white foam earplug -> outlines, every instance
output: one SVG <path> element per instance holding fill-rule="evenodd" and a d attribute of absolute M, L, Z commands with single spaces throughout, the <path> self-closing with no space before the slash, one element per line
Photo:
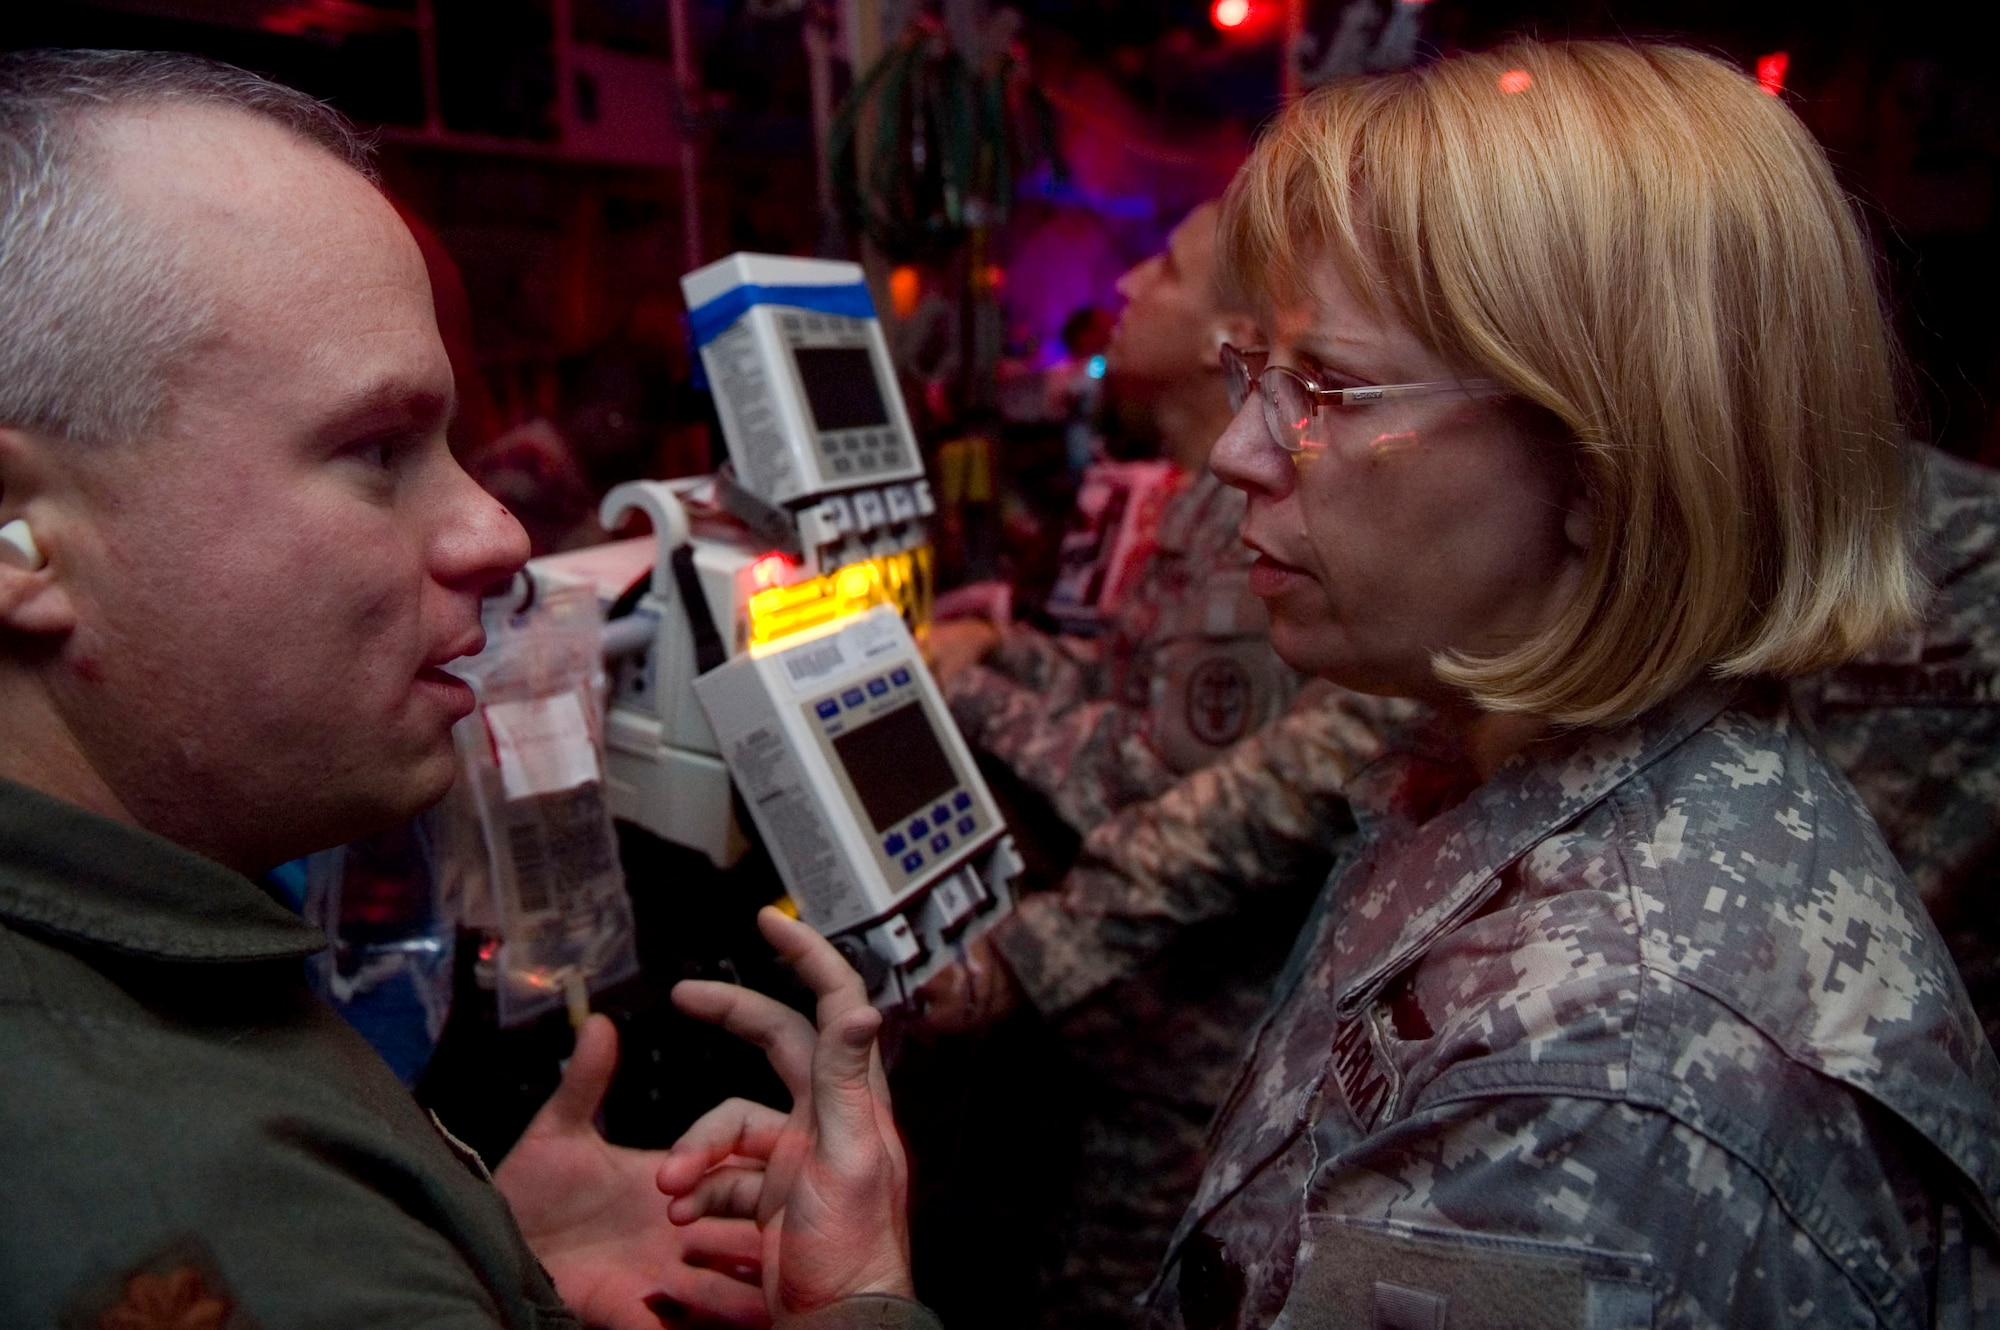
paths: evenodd
<path fill-rule="evenodd" d="M 30 571 L 40 570 L 46 562 L 25 519 L 16 519 L 0 526 L 0 557 Z"/>

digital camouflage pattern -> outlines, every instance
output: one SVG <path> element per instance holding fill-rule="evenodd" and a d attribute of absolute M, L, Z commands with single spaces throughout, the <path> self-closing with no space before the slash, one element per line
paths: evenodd
<path fill-rule="evenodd" d="M 1856 785 L 1945 936 L 1992 1039 L 2000 1043 L 2000 909 L 1996 909 L 1995 875 L 2000 872 L 2000 473 L 1931 451 L 1923 523 L 1927 570 L 1938 591 L 1920 632 L 1798 686 L 1799 702 L 1816 723 L 1823 748 Z"/>
<path fill-rule="evenodd" d="M 1231 750 L 1221 760 L 1182 779 L 1156 799 L 1130 806 L 1089 833 L 1060 891 L 1026 898 L 993 935 L 1013 974 L 1041 1012 L 1059 1016 L 1148 969 L 1188 931 L 1244 913 L 1260 898 L 1310 882 L 1312 895 L 1354 827 L 1345 793 L 1354 775 L 1383 754 L 1383 735 L 1419 714 L 1416 705 L 1401 700 L 1366 697 L 1317 681 L 1302 691 L 1285 715 Z M 1185 1084 L 1190 1050 L 1176 1039 L 1176 1084 Z M 1172 1014 L 1162 1011 L 1128 1021 L 1151 1030 Z M 1260 993 L 1251 1018 L 1263 1008 Z"/>
<path fill-rule="evenodd" d="M 1061 1220 L 1062 1263 L 1049 1285 L 1046 1323 L 1072 1329 L 1140 1324 L 1138 1297 L 1152 1280 L 1202 1172 L 1206 1129 L 1231 1084 L 1247 1036 L 1266 1009 L 1269 989 L 1341 842 L 1352 830 L 1343 792 L 1351 775 L 1380 754 L 1379 734 L 1409 706 L 1312 684 L 1285 714 L 1210 766 L 1181 780 L 1159 799 L 1132 806 L 1091 833 L 1059 892 L 1027 896 L 994 933 L 995 944 L 1035 1005 L 1057 1023 L 1076 1061 L 1091 1071 L 1073 1210 Z"/>
<path fill-rule="evenodd" d="M 1327 884 L 1216 1130 L 1213 1157 L 1153 1302 L 1160 1323 L 1206 1326 L 1490 1324 L 1491 1303 L 1532 1309 L 1536 1323 L 1584 1327 L 1806 1325 L 1959 1326 L 2000 1322 L 1993 1207 L 2000 1194 L 2000 1071 L 1924 908 L 1853 790 L 1820 756 L 1774 687 L 1700 688 L 1622 728 L 1574 732 L 1539 744 L 1469 791 L 1469 764 L 1435 732 L 1411 741 L 1349 783 L 1360 834 Z"/>
<path fill-rule="evenodd" d="M 1247 586 L 1251 554 L 1236 535 L 1246 500 L 1205 470 L 1165 505 L 1154 549 L 1132 591 L 1115 611 L 1104 638 L 1051 637 L 1017 625 L 981 664 L 956 675 L 944 691 L 967 741 L 995 757 L 1044 797 L 1071 827 L 1086 833 L 1127 804 L 1161 795 L 1182 774 L 1200 768 L 1282 712 L 1301 681 L 1268 647 L 1268 614 Z"/>

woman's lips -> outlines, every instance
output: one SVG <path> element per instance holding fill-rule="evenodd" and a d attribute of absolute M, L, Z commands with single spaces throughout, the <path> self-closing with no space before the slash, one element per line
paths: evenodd
<path fill-rule="evenodd" d="M 1261 598 L 1272 598 L 1312 579 L 1304 569 L 1273 558 L 1267 554 L 1260 553 L 1251 566 L 1249 577 L 1250 590 Z"/>

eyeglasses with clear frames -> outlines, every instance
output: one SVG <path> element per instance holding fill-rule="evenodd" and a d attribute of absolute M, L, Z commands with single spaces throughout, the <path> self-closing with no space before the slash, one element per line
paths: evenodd
<path fill-rule="evenodd" d="M 1315 416 L 1325 407 L 1353 408 L 1394 400 L 1431 396 L 1479 396 L 1505 393 L 1504 387 L 1491 379 L 1475 379 L 1438 381 L 1331 389 L 1321 387 L 1299 371 L 1286 367 L 1262 365 L 1267 353 L 1258 351 L 1244 352 L 1225 342 L 1219 352 L 1232 411 L 1241 411 L 1253 383 L 1261 389 L 1266 423 L 1272 437 L 1287 453 L 1298 454 L 1305 450 Z"/>

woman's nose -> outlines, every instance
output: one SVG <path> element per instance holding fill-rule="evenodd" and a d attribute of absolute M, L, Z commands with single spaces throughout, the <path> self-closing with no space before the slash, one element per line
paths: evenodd
<path fill-rule="evenodd" d="M 1291 489 L 1296 476 L 1289 456 L 1272 438 L 1266 422 L 1261 396 L 1253 384 L 1250 393 L 1214 446 L 1210 458 L 1210 467 L 1223 482 L 1248 493 L 1281 496 Z"/>

